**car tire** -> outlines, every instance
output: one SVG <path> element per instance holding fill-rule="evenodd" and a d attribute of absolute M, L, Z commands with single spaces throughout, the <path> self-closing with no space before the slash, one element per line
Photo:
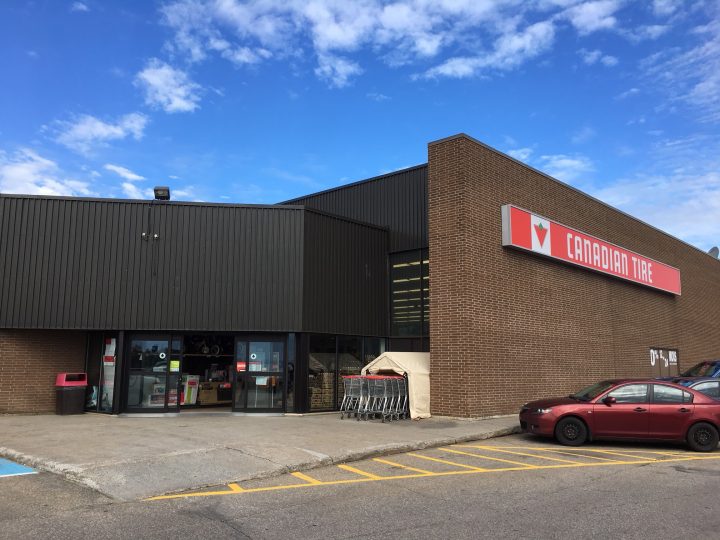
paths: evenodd
<path fill-rule="evenodd" d="M 560 444 L 568 446 L 579 446 L 585 443 L 588 437 L 588 430 L 586 425 L 581 419 L 574 417 L 562 418 L 556 425 L 555 432 L 555 438 Z"/>
<path fill-rule="evenodd" d="M 688 430 L 687 439 L 687 443 L 692 450 L 699 452 L 709 452 L 713 451 L 717 448 L 720 436 L 719 437 L 718 431 L 712 424 L 701 422 L 694 425 Z"/>

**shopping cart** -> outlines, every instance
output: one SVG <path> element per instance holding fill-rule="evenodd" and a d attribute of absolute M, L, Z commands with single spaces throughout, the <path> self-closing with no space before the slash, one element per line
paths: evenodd
<path fill-rule="evenodd" d="M 363 392 L 364 386 L 364 382 L 362 377 L 358 375 L 351 375 L 349 376 L 343 376 L 344 394 L 340 409 L 342 420 L 346 414 L 349 418 L 353 412 L 357 417 L 363 396 L 367 396 L 367 391 Z"/>

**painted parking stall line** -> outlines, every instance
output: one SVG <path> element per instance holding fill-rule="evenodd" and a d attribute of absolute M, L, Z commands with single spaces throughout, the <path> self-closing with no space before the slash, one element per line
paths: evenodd
<path fill-rule="evenodd" d="M 37 474 L 37 471 L 29 467 L 22 465 L 16 463 L 5 459 L 0 458 L 0 478 L 26 475 Z"/>
<path fill-rule="evenodd" d="M 348 465 L 342 464 L 316 470 L 312 475 L 300 472 L 293 472 L 283 477 L 278 477 L 281 485 L 267 485 L 271 480 L 263 481 L 258 485 L 252 482 L 245 486 L 233 483 L 208 490 L 152 497 L 146 500 L 187 499 L 221 496 L 247 496 L 258 493 L 303 489 L 316 489 L 330 486 L 351 485 L 380 482 L 398 482 L 469 475 L 504 474 L 526 474 L 538 471 L 545 471 L 614 466 L 624 467 L 711 460 L 720 460 L 720 451 L 709 455 L 691 452 L 612 447 L 614 449 L 585 447 L 579 448 L 464 443 L 417 452 L 408 452 L 388 458 L 373 458 Z"/>

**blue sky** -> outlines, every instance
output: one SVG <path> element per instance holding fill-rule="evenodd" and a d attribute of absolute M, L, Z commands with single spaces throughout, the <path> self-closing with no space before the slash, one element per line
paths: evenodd
<path fill-rule="evenodd" d="M 0 192 L 145 198 L 153 185 L 171 185 L 176 199 L 255 203 L 272 203 L 427 161 L 427 142 L 462 131 L 704 249 L 720 243 L 720 10 L 717 1 L 529 0 L 360 0 L 290 0 L 70 1 L 54 0 L 26 2 L 8 0 L 0 4 Z"/>

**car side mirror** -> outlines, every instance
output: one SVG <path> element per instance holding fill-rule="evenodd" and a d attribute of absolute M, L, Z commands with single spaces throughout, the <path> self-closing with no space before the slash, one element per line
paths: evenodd
<path fill-rule="evenodd" d="M 609 406 L 614 404 L 617 403 L 616 397 L 608 396 L 602 400 L 603 402 L 604 403 Z"/>

